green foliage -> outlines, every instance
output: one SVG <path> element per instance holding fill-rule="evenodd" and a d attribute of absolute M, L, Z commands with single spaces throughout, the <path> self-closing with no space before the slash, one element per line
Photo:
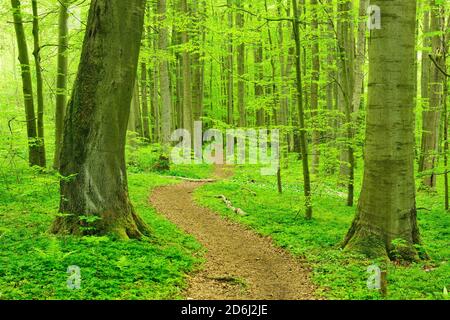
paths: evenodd
<path fill-rule="evenodd" d="M 304 220 L 302 213 L 302 182 L 298 180 L 300 169 L 299 163 L 290 159 L 290 168 L 281 172 L 285 191 L 281 196 L 277 192 L 276 177 L 261 177 L 257 167 L 243 166 L 238 168 L 234 177 L 227 181 L 204 186 L 195 195 L 198 202 L 219 212 L 226 217 L 240 222 L 249 226 L 265 236 L 272 238 L 275 244 L 306 260 L 312 269 L 312 279 L 318 287 L 317 294 L 330 299 L 381 299 L 380 293 L 367 289 L 367 269 L 370 265 L 375 264 L 388 271 L 388 299 L 444 299 L 443 288 L 450 284 L 450 266 L 448 262 L 450 255 L 448 243 L 450 228 L 450 214 L 443 211 L 440 197 L 419 194 L 418 205 L 433 209 L 429 212 L 419 212 L 419 224 L 424 244 L 419 248 L 419 252 L 427 252 L 432 259 L 404 266 L 377 260 L 373 261 L 362 256 L 340 249 L 340 245 L 354 217 L 355 209 L 345 206 L 345 191 L 335 187 L 335 177 L 323 178 L 313 183 L 315 216 L 311 221 Z M 230 212 L 216 196 L 222 194 L 232 201 L 233 205 L 244 210 L 248 215 L 240 216 Z M 357 181 L 361 181 L 360 176 L 361 172 L 357 172 Z M 397 243 L 397 250 L 401 249 L 401 243 Z"/>
<path fill-rule="evenodd" d="M 2 221 L 0 229 L 0 299 L 179 299 L 185 284 L 184 276 L 200 262 L 200 246 L 195 240 L 179 231 L 174 225 L 155 213 L 147 201 L 150 190 L 159 185 L 173 183 L 173 179 L 164 178 L 152 173 L 131 173 L 129 177 L 131 197 L 137 211 L 153 231 L 152 237 L 142 241 L 118 241 L 105 237 L 58 237 L 51 235 L 48 231 L 58 209 L 58 176 L 50 174 L 36 174 L 33 170 L 20 167 L 17 172 L 13 171 L 0 182 L 0 220 Z M 68 266 L 79 266 L 81 270 L 81 290 L 67 289 Z M 86 223 L 95 223 L 95 217 L 82 217 Z"/>

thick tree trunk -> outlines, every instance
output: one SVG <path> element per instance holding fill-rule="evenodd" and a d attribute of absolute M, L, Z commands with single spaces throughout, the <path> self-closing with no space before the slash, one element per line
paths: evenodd
<path fill-rule="evenodd" d="M 312 200 L 310 176 L 309 167 L 308 148 L 305 129 L 304 110 L 303 100 L 302 83 L 301 60 L 301 48 L 299 22 L 298 18 L 299 14 L 297 3 L 297 0 L 292 0 L 293 6 L 293 14 L 294 18 L 293 23 L 293 31 L 294 35 L 296 52 L 295 56 L 297 81 L 296 85 L 297 93 L 298 120 L 299 128 L 299 140 L 302 157 L 302 161 L 304 185 L 305 207 L 305 215 L 306 219 L 311 219 L 313 213 Z"/>
<path fill-rule="evenodd" d="M 123 239 L 139 238 L 148 232 L 146 225 L 136 214 L 129 199 L 125 155 L 126 132 L 137 69 L 139 52 L 143 27 L 145 0 L 114 1 L 104 0 L 92 0 L 78 73 L 66 117 L 60 171 L 65 178 L 61 180 L 61 193 L 60 212 L 65 215 L 57 218 L 53 225 L 52 232 L 60 234 L 113 234 Z M 89 223 L 95 217 L 100 220 Z M 90 217 L 87 221 L 84 216 Z"/>
<path fill-rule="evenodd" d="M 40 166 L 41 154 L 38 142 L 38 139 L 33 96 L 32 81 L 31 76 L 27 42 L 22 19 L 20 0 L 11 0 L 11 3 L 13 11 L 14 26 L 15 30 L 19 56 L 19 61 L 21 65 L 22 77 L 22 87 L 23 91 L 27 131 L 29 155 L 29 162 L 30 166 Z"/>
<path fill-rule="evenodd" d="M 53 167 L 55 170 L 59 170 L 60 162 L 60 154 L 63 137 L 63 131 L 65 111 L 67 104 L 67 84 L 68 62 L 67 51 L 68 53 L 68 0 L 61 0 L 59 12 L 59 24 L 58 47 L 57 77 L 56 86 L 56 97 L 55 120 L 55 150 Z"/>
<path fill-rule="evenodd" d="M 415 95 L 415 71 L 413 67 L 416 58 L 415 45 L 416 1 L 406 0 L 379 0 L 375 3 L 380 7 L 383 14 L 382 28 L 373 30 L 369 48 L 369 83 L 365 154 L 365 165 L 363 183 L 357 214 L 344 242 L 344 246 L 366 254 L 371 257 L 398 257 L 409 260 L 416 259 L 416 251 L 414 245 L 419 243 L 419 234 L 416 217 L 414 169 L 415 141 L 414 135 L 415 125 L 414 105 Z"/>

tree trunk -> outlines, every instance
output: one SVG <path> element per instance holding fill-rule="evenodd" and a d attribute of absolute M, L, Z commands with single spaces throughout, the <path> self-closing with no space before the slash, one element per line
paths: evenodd
<path fill-rule="evenodd" d="M 354 112 L 352 103 L 352 99 L 354 90 L 354 47 L 352 5 L 351 1 L 346 0 L 338 4 L 338 12 L 341 14 L 338 22 L 338 47 L 339 85 L 339 105 L 345 115 L 341 125 L 344 129 L 344 136 L 346 141 L 342 145 L 340 159 L 341 163 L 340 170 L 341 181 L 346 181 L 348 190 L 347 205 L 353 207 L 354 195 L 354 172 L 355 168 L 354 149 L 354 129 L 353 116 Z"/>
<path fill-rule="evenodd" d="M 414 245 L 419 243 L 419 233 L 416 218 L 414 167 L 415 143 L 414 133 L 415 127 L 414 103 L 415 97 L 415 72 L 413 66 L 416 58 L 415 45 L 416 1 L 406 0 L 378 0 L 377 4 L 383 14 L 382 28 L 373 30 L 369 48 L 369 96 L 366 125 L 365 162 L 363 184 L 356 216 L 343 244 L 348 248 L 361 252 L 371 257 L 399 257 L 403 259 L 412 260 L 416 258 L 416 251 Z M 392 240 L 402 240 L 403 243 L 394 244 Z"/>
<path fill-rule="evenodd" d="M 164 153 L 167 153 L 170 143 L 170 138 L 172 130 L 172 99 L 170 90 L 169 67 L 168 60 L 164 59 L 160 61 L 159 67 L 160 85 L 162 105 L 161 106 L 161 124 L 162 130 L 161 135 Z M 161 26 L 159 32 L 159 49 L 162 51 L 167 51 L 168 41 L 168 31 L 167 26 L 163 25 L 166 23 L 166 11 L 167 9 L 166 0 L 158 0 L 158 12 Z"/>
<path fill-rule="evenodd" d="M 230 125 L 234 125 L 234 51 L 233 38 L 231 32 L 234 26 L 233 12 L 231 8 L 233 1 L 231 0 L 227 0 L 227 6 L 229 7 L 228 20 L 228 26 L 230 34 L 227 39 L 228 44 L 227 45 L 228 49 L 226 58 L 227 78 L 227 123 Z"/>
<path fill-rule="evenodd" d="M 60 169 L 61 173 L 65 178 L 61 180 L 61 191 L 60 212 L 65 215 L 57 218 L 53 225 L 52 232 L 60 234 L 112 234 L 122 239 L 139 238 L 148 233 L 148 228 L 135 212 L 129 199 L 125 155 L 126 132 L 137 69 L 144 18 L 145 0 L 114 1 L 104 0 L 92 0 L 90 7 L 89 16 L 82 50 L 77 79 L 74 86 L 66 117 Z M 97 219 L 94 223 L 88 222 Z"/>
<path fill-rule="evenodd" d="M 292 0 L 293 6 L 293 30 L 295 41 L 296 54 L 295 55 L 296 66 L 297 84 L 296 82 L 297 96 L 298 117 L 299 125 L 299 136 L 302 159 L 304 185 L 305 207 L 305 215 L 306 219 L 312 219 L 313 210 L 312 203 L 311 185 L 310 178 L 309 168 L 308 149 L 305 129 L 304 110 L 303 101 L 302 82 L 301 59 L 301 45 L 300 38 L 299 19 L 298 21 L 299 13 L 297 4 L 297 0 Z"/>
<path fill-rule="evenodd" d="M 255 74 L 256 74 L 255 89 L 255 98 L 258 102 L 258 108 L 256 112 L 256 125 L 259 127 L 263 127 L 265 123 L 265 113 L 264 106 L 260 104 L 262 99 L 264 95 L 264 87 L 262 83 L 264 79 L 263 56 L 263 51 L 262 40 L 258 40 L 257 46 L 254 51 L 254 60 L 256 69 Z"/>
<path fill-rule="evenodd" d="M 242 34 L 244 27 L 244 17 L 241 11 L 236 12 L 236 26 L 241 33 L 240 42 L 238 46 L 237 53 L 237 62 L 238 84 L 238 99 L 239 121 L 239 127 L 247 127 L 247 118 L 245 104 L 246 87 L 245 76 L 245 44 L 243 39 Z M 241 0 L 237 0 L 237 7 L 239 10 L 242 6 Z"/>
<path fill-rule="evenodd" d="M 423 116 L 422 137 L 421 156 L 419 168 L 425 174 L 422 180 L 423 185 L 433 189 L 436 187 L 436 174 L 433 172 L 438 163 L 439 133 L 443 92 L 443 75 L 439 69 L 428 61 L 425 63 L 425 67 L 429 67 L 428 91 L 427 95 L 429 103 L 428 108 L 424 109 Z M 440 33 L 442 31 L 440 15 L 440 5 L 436 4 L 435 0 L 431 0 L 430 25 L 430 31 L 434 33 L 431 39 L 431 55 L 438 65 L 443 66 L 443 42 Z M 424 58 L 430 60 L 427 54 Z M 423 75 L 426 81 L 427 75 Z"/>
<path fill-rule="evenodd" d="M 58 47 L 57 77 L 56 86 L 56 97 L 55 120 L 55 150 L 53 167 L 55 170 L 59 170 L 60 164 L 60 154 L 63 137 L 63 131 L 65 111 L 67 104 L 67 84 L 68 62 L 67 52 L 68 52 L 68 0 L 61 0 L 59 10 L 59 24 Z"/>
<path fill-rule="evenodd" d="M 45 148 L 44 125 L 44 106 L 43 83 L 40 50 L 39 23 L 38 9 L 37 0 L 32 0 L 33 22 L 33 31 L 34 49 L 33 54 L 35 62 L 36 74 L 37 103 L 37 134 L 38 138 L 37 142 L 39 150 L 39 166 L 45 168 L 46 166 L 46 153 Z"/>
<path fill-rule="evenodd" d="M 148 100 L 148 96 L 147 91 L 148 93 L 147 72 L 147 65 L 144 61 L 141 64 L 141 97 L 142 109 L 143 131 L 143 137 L 148 141 L 150 141 L 150 124 L 149 117 Z"/>
<path fill-rule="evenodd" d="M 318 4 L 317 0 L 310 0 L 312 16 L 311 26 L 312 40 L 312 53 L 311 98 L 311 108 L 313 128 L 312 137 L 312 173 L 317 174 L 319 170 L 320 154 L 320 131 L 318 130 L 319 126 L 318 116 L 319 100 L 320 63 L 319 36 L 318 13 Z"/>
<path fill-rule="evenodd" d="M 185 47 L 183 48 L 182 59 L 183 90 L 183 129 L 184 129 L 190 132 L 192 137 L 193 131 L 193 114 L 192 109 L 191 68 L 191 58 L 188 46 L 189 40 L 189 35 L 187 30 L 183 30 L 182 34 L 181 32 L 182 43 Z M 189 15 L 189 10 L 187 0 L 181 0 L 181 10 L 185 16 L 185 19 L 188 19 Z"/>
<path fill-rule="evenodd" d="M 35 114 L 33 95 L 32 83 L 27 43 L 22 18 L 20 0 L 11 0 L 11 3 L 13 11 L 14 26 L 15 30 L 19 56 L 19 61 L 21 65 L 22 77 L 22 82 L 24 101 L 27 130 L 29 157 L 29 162 L 30 166 L 40 166 L 41 161 L 41 153 L 39 148 Z"/>

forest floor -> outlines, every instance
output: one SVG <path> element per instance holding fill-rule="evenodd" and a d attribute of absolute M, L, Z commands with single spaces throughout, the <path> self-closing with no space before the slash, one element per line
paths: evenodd
<path fill-rule="evenodd" d="M 315 288 L 310 280 L 308 267 L 305 261 L 296 258 L 284 250 L 275 246 L 269 238 L 261 236 L 243 225 L 221 217 L 218 213 L 196 204 L 193 198 L 194 191 L 203 186 L 206 182 L 195 182 L 187 181 L 180 184 L 159 187 L 153 191 L 150 197 L 150 201 L 157 211 L 164 215 L 184 231 L 194 236 L 207 250 L 205 257 L 206 261 L 200 270 L 190 275 L 188 279 L 188 288 L 185 295 L 188 299 L 217 299 L 221 300 L 232 299 L 315 299 Z M 217 165 L 214 175 L 219 180 L 229 177 L 232 173 L 229 169 Z"/>

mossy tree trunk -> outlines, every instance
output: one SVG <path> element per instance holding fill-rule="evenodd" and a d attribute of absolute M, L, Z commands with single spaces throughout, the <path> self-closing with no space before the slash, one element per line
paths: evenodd
<path fill-rule="evenodd" d="M 416 53 L 415 48 L 416 2 L 408 0 L 378 0 L 371 3 L 381 8 L 382 16 L 382 29 L 373 29 L 369 49 L 369 79 L 368 106 L 366 123 L 365 164 L 363 184 L 356 216 L 344 242 L 345 247 L 367 254 L 372 257 L 392 255 L 396 249 L 396 257 L 408 260 L 417 259 L 415 247 L 420 241 L 416 217 L 415 186 L 414 174 L 415 142 L 414 132 L 415 126 L 414 106 L 415 102 L 415 68 L 411 67 L 415 62 Z M 402 246 L 394 246 L 393 240 L 401 240 Z"/>
<path fill-rule="evenodd" d="M 14 25 L 18 49 L 19 59 L 21 65 L 22 77 L 22 85 L 24 101 L 27 130 L 29 157 L 29 162 L 30 166 L 40 166 L 41 154 L 38 139 L 33 94 L 31 74 L 28 49 L 21 11 L 21 4 L 19 0 L 11 0 L 13 12 Z"/>
<path fill-rule="evenodd" d="M 92 0 L 89 15 L 77 77 L 67 111 L 61 157 L 60 173 L 67 178 L 61 180 L 61 192 L 60 211 L 63 215 L 57 218 L 53 225 L 52 232 L 60 234 L 70 234 L 81 235 L 86 233 L 85 227 L 95 227 L 88 233 L 101 234 L 113 234 L 123 239 L 139 238 L 148 231 L 144 222 L 137 216 L 129 199 L 125 157 L 126 132 L 135 80 L 143 26 L 145 0 L 114 1 L 106 0 Z M 94 223 L 87 225 L 81 216 L 96 217 L 100 219 Z"/>

